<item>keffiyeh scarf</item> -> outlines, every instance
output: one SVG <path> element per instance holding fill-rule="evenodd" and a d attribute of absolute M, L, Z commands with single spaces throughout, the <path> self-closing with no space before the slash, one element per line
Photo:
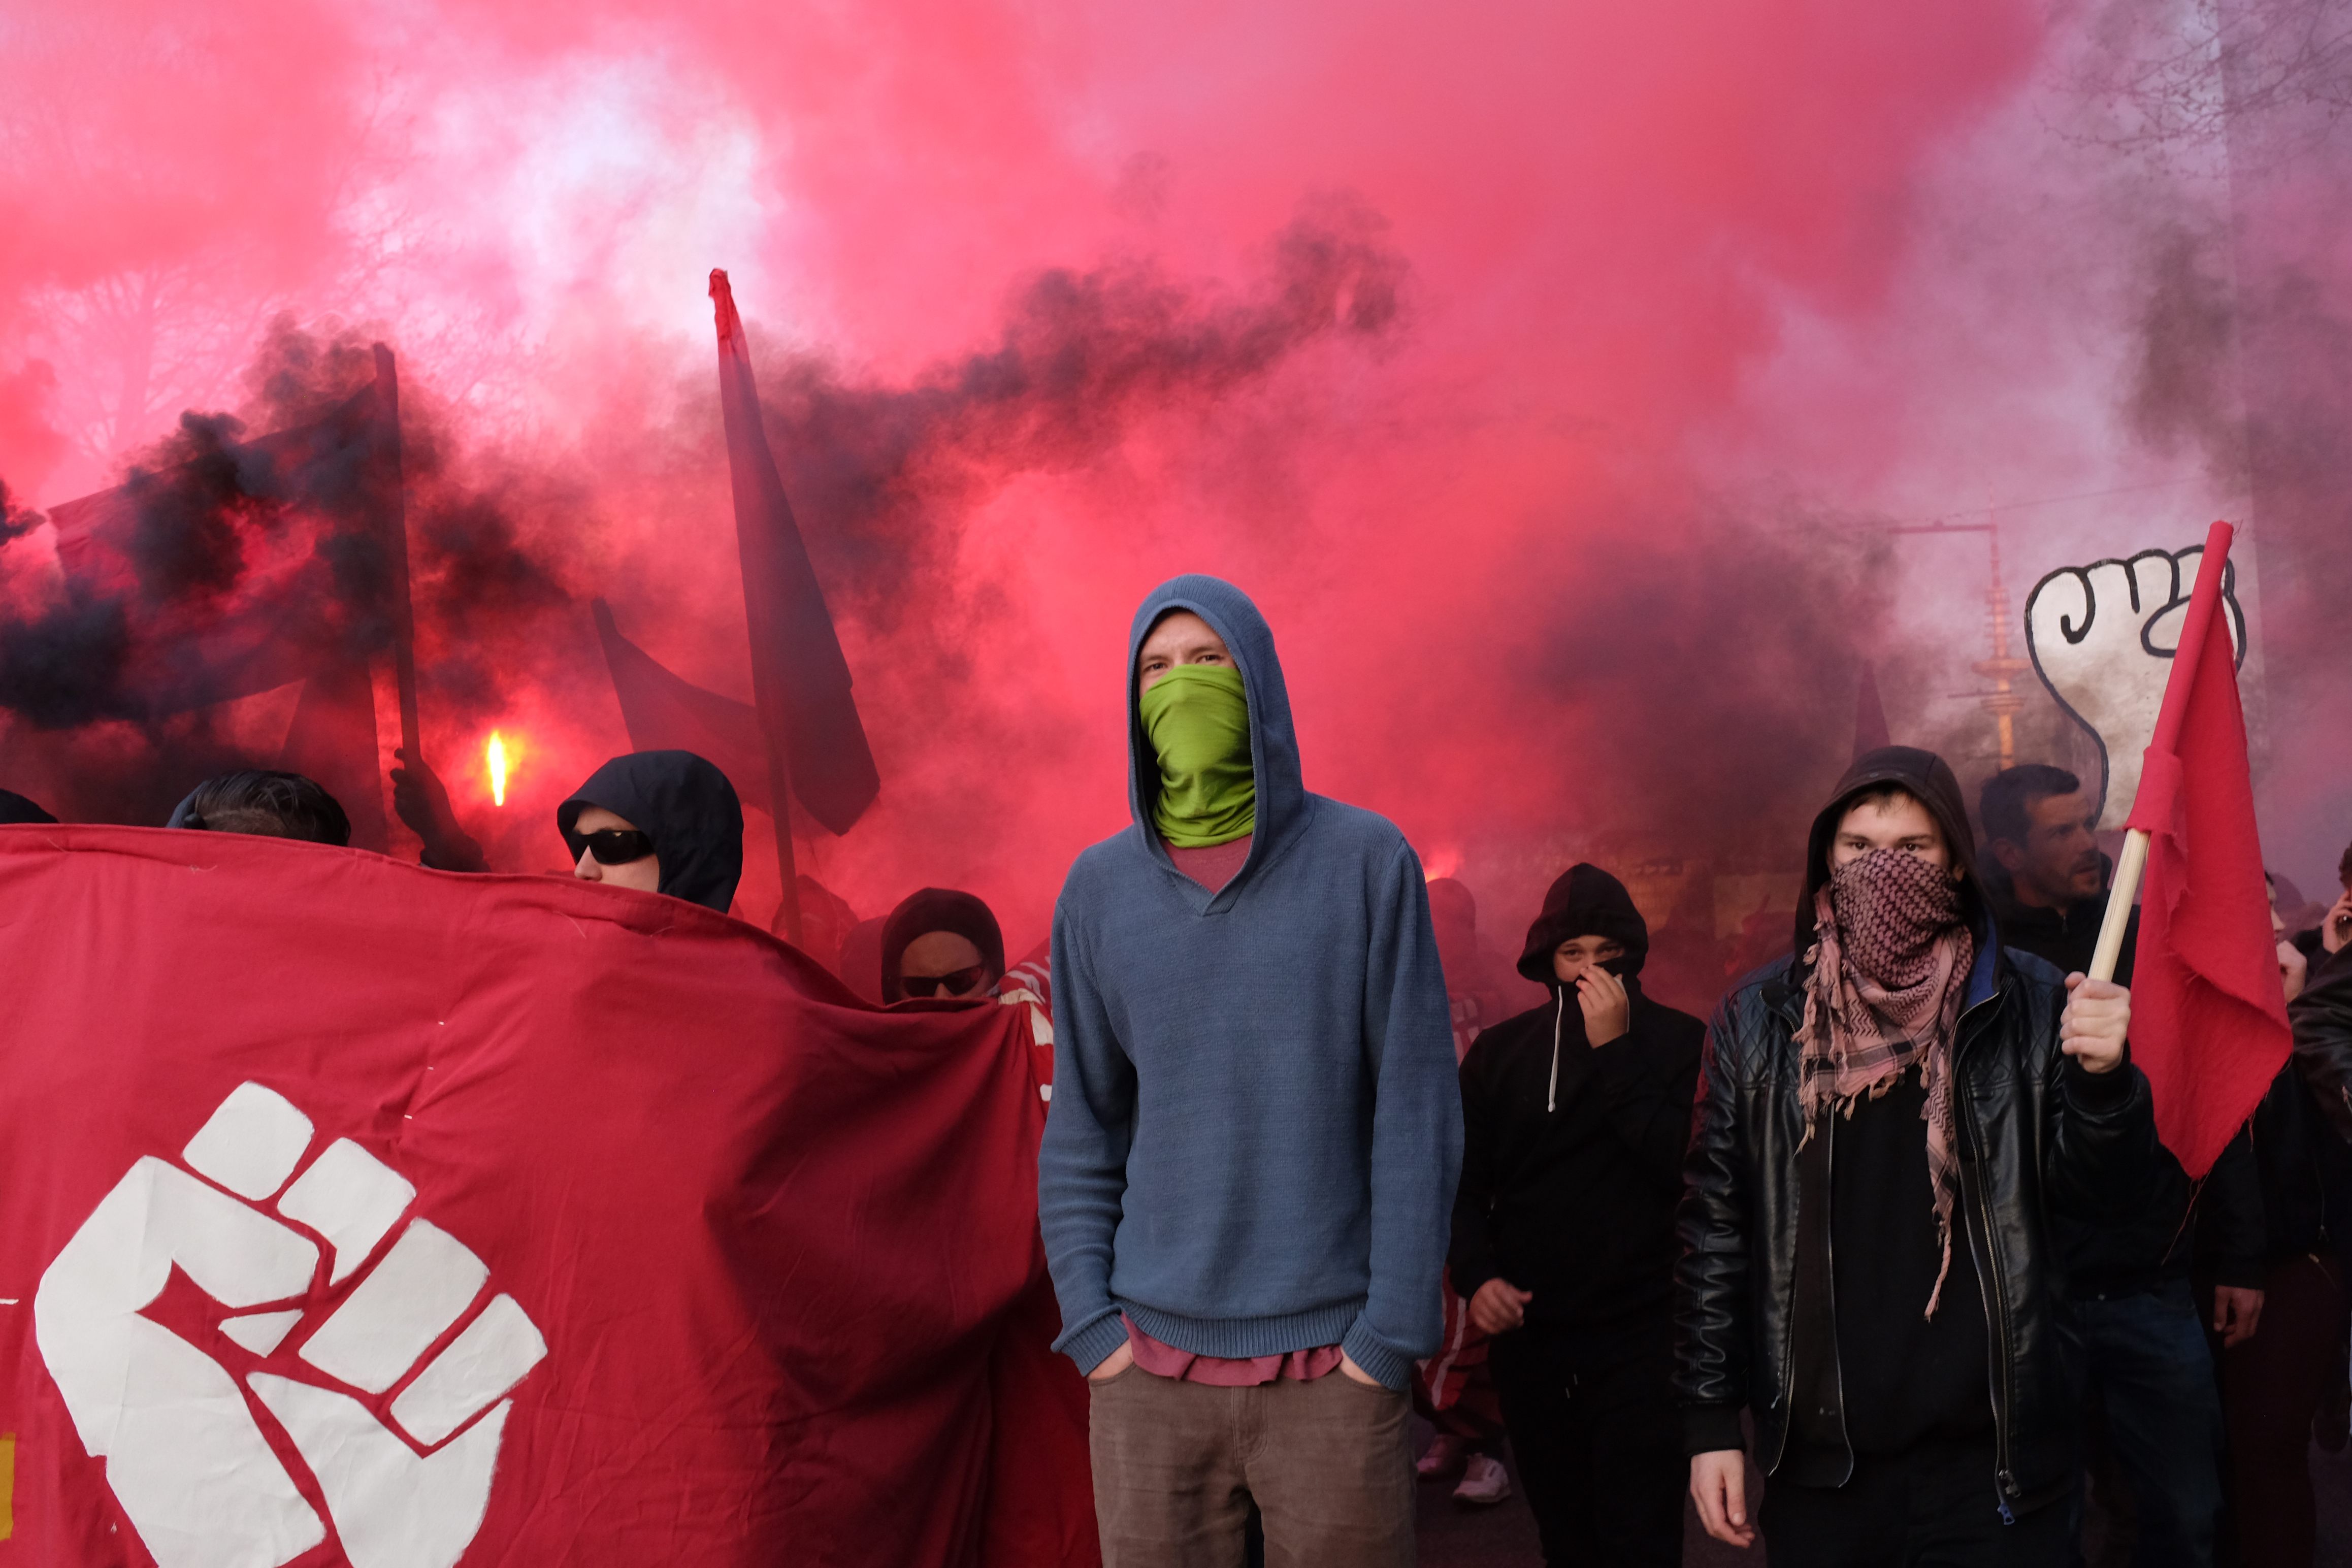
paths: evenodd
<path fill-rule="evenodd" d="M 1974 939 L 1963 918 L 1958 886 L 1947 872 L 1906 851 L 1885 849 L 1867 854 L 1840 868 L 1816 895 L 1816 942 L 1805 955 L 1811 973 L 1800 1031 L 1800 1104 L 1811 1140 L 1825 1110 L 1851 1114 L 1862 1099 L 1883 1096 L 1915 1062 L 1922 1063 L 1927 1162 L 1943 1258 L 1926 1311 L 1932 1319 L 1949 1268 L 1958 1167 L 1951 1066 L 1954 1032 L 1975 954 Z"/>

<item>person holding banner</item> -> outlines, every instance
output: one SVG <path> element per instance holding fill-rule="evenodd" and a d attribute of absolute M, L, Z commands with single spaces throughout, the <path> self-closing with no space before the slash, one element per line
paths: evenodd
<path fill-rule="evenodd" d="M 573 875 L 581 879 L 676 897 L 726 913 L 731 906 L 742 867 L 742 816 L 736 792 L 721 770 L 691 752 L 666 751 L 632 752 L 609 760 L 557 808 L 557 826 L 574 861 Z"/>
<path fill-rule="evenodd" d="M 2127 1058 L 2128 992 L 2003 948 L 1972 871 L 1973 839 L 1956 778 L 1942 759 L 1911 747 L 1884 747 L 1857 758 L 1812 826 L 1793 952 L 1737 985 L 1709 1026 L 1678 1231 L 1676 1375 L 1694 1499 L 1709 1534 L 1740 1547 L 1753 1542 L 1739 1416 L 1753 1415 L 1756 1462 L 1771 1479 L 1761 1522 L 1773 1564 L 2061 1563 L 2075 1474 L 2074 1405 L 2060 1354 L 2049 1215 L 2119 1218 L 2143 1188 L 2155 1143 L 2148 1083 Z"/>
<path fill-rule="evenodd" d="M 1463 1136 L 1447 999 L 1419 859 L 1386 819 L 1306 791 L 1280 663 L 1265 617 L 1229 583 L 1192 574 L 1149 595 L 1132 624 L 1127 667 L 1131 827 L 1079 855 L 1056 905 L 1052 938 L 1055 1084 L 1040 1162 L 1040 1218 L 1065 1329 L 1055 1345 L 1092 1378 L 1089 1447 L 1106 1568 L 1241 1562 L 1249 1505 L 1262 1510 L 1268 1560 L 1303 1568 L 1410 1568 L 1415 1550 L 1407 1386 L 1414 1362 L 1440 1348 L 1440 1279 Z"/>

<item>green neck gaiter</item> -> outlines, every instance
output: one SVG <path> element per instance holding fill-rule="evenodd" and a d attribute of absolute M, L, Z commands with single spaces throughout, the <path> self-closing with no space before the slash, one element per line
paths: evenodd
<path fill-rule="evenodd" d="M 1139 719 L 1159 760 L 1160 785 L 1152 817 L 1163 839 L 1171 846 L 1192 848 L 1224 845 L 1254 832 L 1255 786 L 1247 703 L 1242 676 L 1231 666 L 1183 665 L 1173 667 L 1139 698 Z"/>

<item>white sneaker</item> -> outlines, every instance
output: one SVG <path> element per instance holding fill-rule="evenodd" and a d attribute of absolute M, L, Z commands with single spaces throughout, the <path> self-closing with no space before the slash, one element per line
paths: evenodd
<path fill-rule="evenodd" d="M 1443 1479 L 1452 1475 L 1461 1468 L 1465 1451 L 1464 1438 L 1439 1433 L 1415 1464 L 1417 1476 L 1423 1480 Z"/>
<path fill-rule="evenodd" d="M 1452 1494 L 1454 1501 L 1459 1505 L 1484 1507 L 1501 1502 L 1511 1495 L 1512 1490 L 1506 1468 L 1496 1458 L 1485 1455 L 1474 1455 L 1468 1460 L 1463 1479 Z"/>

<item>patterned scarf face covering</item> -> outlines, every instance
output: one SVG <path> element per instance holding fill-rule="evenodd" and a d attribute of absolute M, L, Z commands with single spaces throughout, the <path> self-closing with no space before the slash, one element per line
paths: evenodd
<path fill-rule="evenodd" d="M 1801 1029 L 1800 1103 L 1811 1139 L 1827 1110 L 1841 1110 L 1849 1117 L 1863 1097 L 1882 1097 L 1915 1062 L 1922 1063 L 1928 1171 L 1943 1258 L 1926 1312 L 1932 1319 L 1948 1270 L 1958 1173 L 1950 1064 L 1954 1032 L 1975 954 L 1974 940 L 1963 919 L 1958 885 L 1947 872 L 1906 851 L 1880 848 L 1840 868 L 1816 896 L 1817 942 L 1804 955 L 1811 969 Z"/>

